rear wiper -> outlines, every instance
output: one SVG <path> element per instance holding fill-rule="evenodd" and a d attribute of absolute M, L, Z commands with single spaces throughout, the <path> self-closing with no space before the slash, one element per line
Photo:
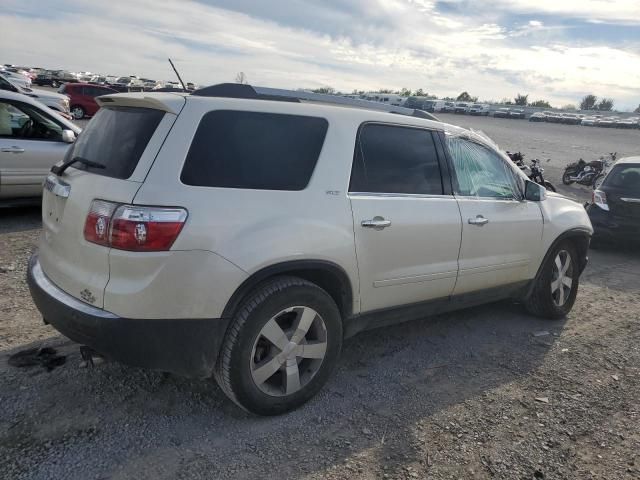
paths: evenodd
<path fill-rule="evenodd" d="M 51 172 L 59 176 L 62 175 L 67 168 L 76 163 L 80 163 L 89 167 L 103 169 L 107 167 L 105 165 L 98 162 L 95 162 L 82 157 L 76 156 L 59 166 L 54 165 L 51 169 Z"/>

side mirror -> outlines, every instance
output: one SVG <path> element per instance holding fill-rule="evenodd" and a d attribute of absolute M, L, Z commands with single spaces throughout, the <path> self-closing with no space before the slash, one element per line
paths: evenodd
<path fill-rule="evenodd" d="M 75 132 L 71 130 L 67 129 L 66 129 L 62 131 L 62 141 L 66 143 L 71 143 L 75 142 L 76 138 Z"/>
<path fill-rule="evenodd" d="M 527 180 L 525 184 L 525 200 L 531 201 L 538 202 L 545 200 L 547 195 L 546 190 L 543 186 L 531 181 Z"/>

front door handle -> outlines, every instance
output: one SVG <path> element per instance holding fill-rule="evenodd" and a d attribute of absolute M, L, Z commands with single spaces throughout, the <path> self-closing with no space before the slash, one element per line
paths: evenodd
<path fill-rule="evenodd" d="M 391 220 L 385 220 L 383 217 L 377 216 L 372 219 L 368 220 L 363 220 L 361 223 L 362 227 L 369 228 L 379 229 L 383 229 L 391 226 Z"/>
<path fill-rule="evenodd" d="M 483 226 L 488 223 L 489 223 L 489 219 L 486 218 L 481 215 L 478 215 L 474 218 L 469 218 L 468 221 L 469 224 L 479 226 Z"/>
<path fill-rule="evenodd" d="M 21 148 L 16 146 L 12 146 L 12 147 L 1 148 L 0 151 L 6 153 L 22 153 L 25 151 L 24 148 Z"/>

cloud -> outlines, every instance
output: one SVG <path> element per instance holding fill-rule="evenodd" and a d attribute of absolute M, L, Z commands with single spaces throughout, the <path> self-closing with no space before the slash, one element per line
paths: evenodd
<path fill-rule="evenodd" d="M 0 28 L 3 33 L 4 62 L 123 75 L 135 74 L 158 79 L 174 77 L 166 58 L 173 58 L 184 78 L 204 85 L 233 80 L 238 71 L 244 71 L 252 84 L 289 88 L 331 85 L 340 90 L 415 87 L 441 96 L 456 95 L 464 90 L 486 99 L 499 99 L 520 92 L 560 104 L 577 101 L 579 95 L 588 92 L 615 97 L 618 105 L 638 104 L 636 85 L 640 84 L 640 54 L 638 49 L 571 41 L 566 28 L 535 16 L 514 20 L 491 9 L 492 15 L 484 16 L 441 8 L 441 3 L 427 0 L 329 0 L 318 6 L 310 0 L 274 0 L 270 2 L 228 1 L 113 0 L 91 3 L 79 0 L 60 0 L 55 6 L 33 0 L 8 0 L 8 5 L 0 13 Z M 513 7 L 505 0 L 497 0 L 507 10 Z"/>

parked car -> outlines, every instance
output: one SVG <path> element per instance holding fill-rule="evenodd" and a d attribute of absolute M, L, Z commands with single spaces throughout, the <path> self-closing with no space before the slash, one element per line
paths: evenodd
<path fill-rule="evenodd" d="M 524 109 L 511 109 L 509 112 L 509 118 L 522 119 L 524 119 L 526 115 Z"/>
<path fill-rule="evenodd" d="M 78 82 L 77 77 L 70 72 L 61 70 L 48 70 L 44 72 L 39 74 L 34 81 L 35 84 L 41 86 L 50 86 L 56 88 L 65 83 L 73 83 Z"/>
<path fill-rule="evenodd" d="M 561 123 L 573 125 L 577 125 L 581 124 L 582 118 L 580 117 L 576 114 L 567 113 L 563 113 L 562 115 L 561 113 Z"/>
<path fill-rule="evenodd" d="M 464 114 L 468 112 L 469 108 L 469 104 L 465 102 L 456 102 L 454 110 L 454 113 L 460 114 Z"/>
<path fill-rule="evenodd" d="M 226 84 L 201 89 L 189 95 L 143 93 L 98 97 L 101 107 L 68 154 L 47 179 L 43 201 L 43 233 L 39 251 L 30 260 L 28 278 L 32 296 L 47 322 L 64 334 L 106 356 L 129 364 L 196 377 L 214 376 L 231 399 L 248 411 L 269 416 L 299 407 L 319 391 L 338 362 L 344 339 L 364 329 L 505 298 L 519 298 L 535 315 L 555 319 L 565 316 L 574 304 L 592 230 L 584 207 L 531 181 L 485 136 L 454 126 L 401 113 L 331 104 L 332 96 L 306 104 L 288 101 L 300 93 Z"/>
<path fill-rule="evenodd" d="M 41 89 L 34 89 L 22 87 L 9 81 L 2 77 L 0 77 L 0 90 L 3 91 L 18 93 L 35 99 L 64 116 L 70 118 L 69 103 L 69 98 L 65 95 Z"/>
<path fill-rule="evenodd" d="M 503 107 L 496 110 L 493 115 L 496 118 L 509 118 L 510 114 L 510 108 L 504 107 Z"/>
<path fill-rule="evenodd" d="M 79 128 L 34 98 L 10 91 L 0 90 L 0 198 L 3 202 L 23 198 L 39 197 L 42 193 L 42 185 L 51 167 L 63 158 L 70 144 L 80 132 Z"/>
<path fill-rule="evenodd" d="M 453 113 L 455 110 L 456 105 L 455 102 L 445 101 L 443 106 L 442 107 L 441 112 L 446 113 Z"/>
<path fill-rule="evenodd" d="M 425 100 L 423 104 L 423 110 L 433 113 L 442 111 L 446 103 L 442 100 L 432 99 L 428 100 Z"/>
<path fill-rule="evenodd" d="M 490 112 L 490 108 L 489 105 L 476 103 L 471 105 L 469 109 L 469 115 L 484 116 L 488 116 Z"/>
<path fill-rule="evenodd" d="M 23 88 L 30 88 L 32 84 L 32 81 L 30 77 L 19 73 L 13 72 L 6 70 L 0 70 L 0 77 L 10 82 Z"/>
<path fill-rule="evenodd" d="M 59 92 L 69 96 L 70 112 L 74 119 L 79 120 L 87 116 L 92 116 L 98 111 L 99 107 L 95 100 L 97 96 L 118 93 L 116 90 L 105 86 L 100 86 L 87 83 L 74 83 L 61 86 Z"/>
<path fill-rule="evenodd" d="M 534 112 L 529 118 L 530 123 L 531 122 L 545 122 L 547 117 L 545 113 L 543 112 Z"/>
<path fill-rule="evenodd" d="M 616 127 L 621 128 L 631 129 L 638 128 L 638 118 L 630 117 L 631 118 L 626 118 L 618 120 Z"/>
<path fill-rule="evenodd" d="M 599 119 L 593 116 L 586 116 L 581 119 L 581 120 L 580 124 L 584 126 L 595 126 Z"/>
<path fill-rule="evenodd" d="M 612 128 L 616 127 L 619 120 L 619 117 L 615 116 L 610 116 L 608 117 L 604 117 L 599 120 L 598 125 L 598 126 L 608 128 Z"/>
<path fill-rule="evenodd" d="M 594 189 L 591 202 L 586 208 L 594 229 L 594 241 L 611 241 L 628 244 L 636 244 L 640 234 L 640 156 L 619 159 L 600 184 Z"/>

